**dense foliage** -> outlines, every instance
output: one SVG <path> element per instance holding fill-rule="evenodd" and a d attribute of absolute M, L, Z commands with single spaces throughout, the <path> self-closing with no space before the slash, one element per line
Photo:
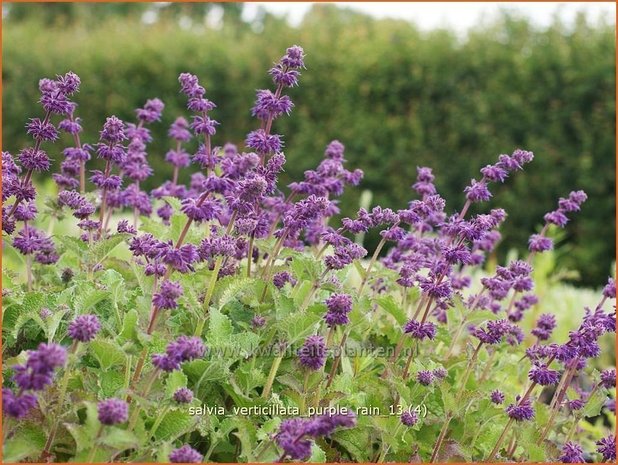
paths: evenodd
<path fill-rule="evenodd" d="M 329 6 L 316 6 L 297 29 L 269 16 L 253 29 L 242 23 L 232 10 L 220 30 L 204 28 L 198 11 L 187 11 L 194 20 L 192 28 L 182 29 L 164 13 L 156 24 L 144 25 L 138 18 L 113 19 L 123 5 L 100 6 L 101 12 L 75 6 L 49 5 L 32 15 L 40 18 L 30 23 L 16 4 L 3 27 L 4 147 L 15 151 L 27 143 L 23 131 L 25 116 L 35 112 L 37 77 L 73 68 L 89 85 L 80 96 L 80 114 L 84 119 L 84 140 L 93 142 L 107 113 L 130 119 L 132 109 L 156 94 L 169 104 L 161 125 L 152 128 L 155 139 L 150 149 L 155 175 L 147 180 L 145 186 L 151 190 L 171 175 L 171 169 L 164 161 L 166 128 L 181 110 L 173 80 L 185 69 L 199 76 L 212 90 L 213 100 L 226 103 L 215 110 L 223 140 L 240 143 L 252 117 L 245 106 L 255 87 L 266 87 L 269 79 L 262 71 L 272 63 L 270 50 L 284 48 L 288 43 L 302 42 L 309 51 L 305 61 L 312 71 L 304 80 L 302 93 L 291 90 L 299 105 L 297 117 L 280 122 L 289 162 L 282 177 L 284 184 L 301 177 L 329 141 L 335 137 L 347 145 L 346 159 L 366 172 L 363 187 L 373 192 L 372 204 L 403 208 L 407 202 L 408 188 L 418 165 L 431 165 L 437 175 L 437 185 L 447 198 L 454 198 L 480 167 L 506 147 L 535 147 L 535 170 L 524 179 L 515 179 L 509 188 L 496 187 L 493 201 L 512 213 L 502 229 L 510 245 L 522 248 L 528 233 L 566 185 L 578 185 L 592 200 L 575 225 L 566 227 L 567 244 L 558 260 L 564 266 L 581 272 L 581 283 L 594 286 L 607 274 L 615 253 L 615 127 L 615 26 L 593 25 L 581 18 L 572 29 L 557 22 L 544 30 L 511 16 L 481 26 L 462 39 L 447 31 L 420 32 L 412 25 L 404 21 L 378 20 Z M 359 207 L 359 189 L 344 194 L 341 205 L 344 215 L 350 215 Z M 370 230 L 366 243 L 375 248 L 380 237 Z M 58 152 L 51 153 L 56 168 L 62 158 Z M 67 7 L 65 14 L 50 15 L 50 11 Z M 500 259 L 505 259 L 506 247 L 498 248 Z M 179 178 L 187 182 L 188 171 Z"/>
<path fill-rule="evenodd" d="M 3 267 L 3 399 L 4 461 L 248 462 L 275 461 L 393 461 L 498 460 L 583 462 L 615 460 L 615 371 L 604 366 L 615 325 L 615 281 L 609 278 L 592 305 L 566 321 L 543 309 L 533 268 L 554 246 L 553 237 L 591 203 L 583 189 L 564 194 L 540 220 L 539 231 L 530 230 L 525 255 L 484 270 L 484 263 L 499 242 L 506 211 L 486 208 L 493 189 L 534 172 L 534 153 L 518 148 L 483 166 L 457 199 L 450 215 L 430 167 L 418 167 L 407 206 L 398 210 L 378 206 L 342 219 L 340 228 L 328 225 L 339 212 L 335 199 L 361 182 L 364 172 L 349 167 L 341 141 L 328 142 L 323 159 L 283 193 L 279 177 L 286 165 L 279 123 L 302 106 L 288 95 L 306 77 L 304 49 L 293 45 L 270 69 L 271 84 L 258 91 L 251 112 L 255 119 L 240 152 L 234 144 L 220 146 L 219 121 L 212 118 L 217 108 L 195 74 L 184 72 L 177 77 L 185 107 L 168 129 L 166 161 L 173 171 L 155 190 L 143 190 L 152 174 L 150 142 L 171 102 L 150 97 L 127 121 L 108 115 L 95 142 L 83 142 L 81 91 L 89 86 L 72 72 L 39 81 L 39 108 L 26 125 L 31 141 L 16 153 L 2 152 L 4 258 L 20 266 Z M 33 174 L 49 171 L 51 151 L 62 151 L 63 162 L 51 176 L 60 193 L 41 197 L 33 185 Z M 382 238 L 370 256 L 360 241 L 372 229 Z M 188 185 L 178 181 L 191 164 L 199 168 Z M 70 136 L 67 147 L 58 141 L 60 132 Z M 104 164 L 101 170 L 91 169 L 95 158 Z M 199 144 L 196 151 L 186 151 L 191 142 Z M 557 312 L 566 308 L 563 294 Z"/>

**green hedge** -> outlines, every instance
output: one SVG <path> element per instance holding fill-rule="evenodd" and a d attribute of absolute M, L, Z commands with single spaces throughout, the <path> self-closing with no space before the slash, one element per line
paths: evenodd
<path fill-rule="evenodd" d="M 209 98 L 219 105 L 213 115 L 222 123 L 215 141 L 242 143 L 245 134 L 257 125 L 249 113 L 255 89 L 271 86 L 266 70 L 288 45 L 298 43 L 307 50 L 306 67 L 300 87 L 290 91 L 296 106 L 291 116 L 277 121 L 275 129 L 285 135 L 287 163 L 285 181 L 299 178 L 304 170 L 316 166 L 326 144 L 336 137 L 346 145 L 349 165 L 365 170 L 364 188 L 373 191 L 373 202 L 401 209 L 412 196 L 410 189 L 417 165 L 433 166 L 439 191 L 447 198 L 450 211 L 461 208 L 463 188 L 481 167 L 519 146 L 535 152 L 536 158 L 529 168 L 493 190 L 492 206 L 503 206 L 509 213 L 505 231 L 507 244 L 525 246 L 528 235 L 539 226 L 544 212 L 554 207 L 557 197 L 577 188 L 588 191 L 589 201 L 567 230 L 571 245 L 562 252 L 561 265 L 581 270 L 584 284 L 598 284 L 607 274 L 614 257 L 615 207 L 615 26 L 588 23 L 583 17 L 570 29 L 558 23 L 540 30 L 524 20 L 506 15 L 461 39 L 445 29 L 423 34 L 407 22 L 375 19 L 328 6 L 315 7 L 298 29 L 268 16 L 260 33 L 249 27 L 225 27 L 220 30 L 182 30 L 169 20 L 148 26 L 128 19 L 109 20 L 96 27 L 50 28 L 35 22 L 5 22 L 3 34 L 3 149 L 15 152 L 29 142 L 23 129 L 28 117 L 41 115 L 37 103 L 37 79 L 71 69 L 82 77 L 82 90 L 77 98 L 88 141 L 94 141 L 106 115 L 113 114 L 131 121 L 133 109 L 155 95 L 167 102 L 163 122 L 152 129 L 157 141 L 151 145 L 150 160 L 157 173 L 146 187 L 153 187 L 171 174 L 162 157 L 171 144 L 165 138 L 167 127 L 177 115 L 186 114 L 184 98 L 178 94 L 177 74 L 186 71 L 198 74 L 207 89 Z M 358 205 L 359 189 L 349 191 L 342 200 L 343 214 L 352 214 Z M 57 163 L 62 144 L 49 149 Z"/>

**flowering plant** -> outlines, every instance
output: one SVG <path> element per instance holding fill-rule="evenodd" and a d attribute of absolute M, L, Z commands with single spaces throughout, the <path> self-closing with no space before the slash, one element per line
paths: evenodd
<path fill-rule="evenodd" d="M 545 215 L 541 229 L 530 236 L 528 256 L 495 267 L 484 264 L 501 239 L 499 229 L 507 215 L 502 208 L 471 214 L 491 198 L 491 184 L 504 183 L 533 160 L 533 153 L 518 149 L 487 166 L 465 187 L 463 208 L 449 215 L 430 168 L 420 166 L 407 209 L 363 208 L 336 228 L 328 224 L 338 213 L 338 200 L 346 187 L 360 184 L 363 171 L 345 168 L 344 145 L 336 140 L 327 145 L 323 160 L 285 193 L 277 180 L 285 165 L 283 136 L 274 132 L 276 120 L 292 112 L 294 105 L 286 91 L 299 83 L 304 65 L 304 49 L 292 45 L 270 71 L 274 89 L 258 90 L 252 113 L 258 122 L 244 142 L 245 152 L 230 144 L 217 146 L 216 107 L 195 75 L 183 72 L 178 79 L 190 115 L 177 116 L 169 129 L 170 149 L 165 158 L 173 168 L 173 177 L 149 193 L 140 184 L 152 174 L 148 161 L 149 126 L 161 122 L 164 105 L 158 98 L 149 99 L 130 123 L 111 115 L 104 121 L 98 141 L 82 142 L 78 104 L 79 77 L 73 73 L 39 81 L 43 118 L 33 117 L 26 127 L 34 142 L 15 156 L 2 152 L 3 228 L 5 248 L 23 255 L 23 276 L 3 269 L 4 344 L 3 385 L 4 456 L 7 461 L 107 461 L 130 462 L 394 461 L 499 460 L 583 462 L 615 460 L 615 436 L 606 426 L 585 422 L 601 413 L 613 423 L 615 370 L 595 368 L 606 333 L 615 333 L 615 314 L 606 310 L 615 298 L 615 281 L 610 278 L 597 303 L 563 339 L 551 337 L 558 325 L 554 313 L 537 313 L 542 296 L 535 294 L 534 266 L 538 257 L 553 248 L 553 233 L 573 218 L 588 196 L 577 190 L 558 200 L 557 208 Z M 71 137 L 58 173 L 51 175 L 60 192 L 52 198 L 38 199 L 32 176 L 50 168 L 50 158 L 63 131 Z M 377 227 L 382 239 L 371 255 L 354 237 Z M 179 171 L 198 165 L 189 185 L 179 183 Z M 89 170 L 92 157 L 101 159 L 103 170 Z M 52 234 L 61 224 L 71 232 Z"/>

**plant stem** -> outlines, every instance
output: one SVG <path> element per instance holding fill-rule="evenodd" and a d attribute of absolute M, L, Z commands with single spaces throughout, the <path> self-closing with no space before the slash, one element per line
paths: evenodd
<path fill-rule="evenodd" d="M 489 455 L 485 460 L 485 462 L 493 460 L 495 456 L 499 450 L 514 420 L 510 417 L 505 427 L 496 444 L 492 450 Z M 528 389 L 520 401 L 518 405 L 520 405 L 527 400 L 537 383 L 533 382 Z"/>
<path fill-rule="evenodd" d="M 247 259 L 247 277 L 250 278 L 251 276 L 251 267 L 253 259 L 254 239 L 254 234 L 251 234 L 249 242 L 249 245 Z"/>
<path fill-rule="evenodd" d="M 101 424 L 98 430 L 94 440 L 94 443 L 86 461 L 86 463 L 94 463 L 94 459 L 99 446 L 99 440 L 103 431 L 105 425 Z"/>
<path fill-rule="evenodd" d="M 31 292 L 33 287 L 32 268 L 32 255 L 27 253 L 26 258 L 26 266 L 27 284 L 27 288 L 28 292 Z"/>
<path fill-rule="evenodd" d="M 64 402 L 66 394 L 70 372 L 70 364 L 67 363 L 63 376 L 60 383 L 60 390 L 58 396 L 57 407 L 49 414 L 53 414 L 55 419 L 51 430 L 41 455 L 41 459 L 46 461 L 56 436 L 60 421 L 60 410 Z M 74 340 L 69 350 L 69 356 L 70 356 L 76 353 L 79 342 L 80 341 Z"/>
<path fill-rule="evenodd" d="M 361 282 L 359 289 L 358 294 L 361 295 L 368 280 L 370 275 L 371 270 L 377 260 L 379 254 L 384 246 L 387 238 L 383 237 L 376 248 L 365 271 L 365 274 Z M 393 225 L 396 226 L 397 224 Z"/>
<path fill-rule="evenodd" d="M 343 335 L 339 345 L 339 350 L 336 356 L 332 366 L 326 386 L 326 389 L 328 389 L 332 383 L 340 362 L 343 351 L 344 346 L 349 334 L 349 329 L 346 329 Z"/>
<path fill-rule="evenodd" d="M 160 371 L 158 368 L 155 368 L 151 374 L 149 379 L 142 393 L 141 392 L 141 397 L 146 397 L 149 393 Z M 141 411 L 141 406 L 137 405 L 129 421 L 128 431 L 132 431 L 136 425 L 138 418 L 139 420 L 139 415 Z"/>
<path fill-rule="evenodd" d="M 430 460 L 430 464 L 431 463 L 435 462 L 439 451 L 446 435 L 450 422 L 452 418 L 452 412 L 447 412 L 443 425 L 435 445 L 434 446 Z"/>
<path fill-rule="evenodd" d="M 262 394 L 262 398 L 266 399 L 270 397 L 270 394 L 272 389 L 273 383 L 282 360 L 283 360 L 285 353 L 285 346 L 281 346 L 281 352 L 274 360 L 272 365 L 266 382 Z"/>
<path fill-rule="evenodd" d="M 150 439 L 154 438 L 156 432 L 162 421 L 167 414 L 169 410 L 169 405 L 166 405 L 161 411 L 157 417 L 154 424 L 153 425 L 150 432 Z"/>

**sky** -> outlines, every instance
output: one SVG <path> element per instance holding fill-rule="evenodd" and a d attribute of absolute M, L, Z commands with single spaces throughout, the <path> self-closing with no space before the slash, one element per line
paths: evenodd
<path fill-rule="evenodd" d="M 578 11 L 586 11 L 593 20 L 601 16 L 609 23 L 615 24 L 616 4 L 611 2 L 575 2 L 571 3 L 547 2 L 402 2 L 332 2 L 338 5 L 346 6 L 380 18 L 395 18 L 411 20 L 421 28 L 426 30 L 438 27 L 447 27 L 464 32 L 484 19 L 490 19 L 502 9 L 516 11 L 529 17 L 540 26 L 549 25 L 556 13 L 567 23 L 572 22 Z M 287 15 L 290 23 L 296 26 L 311 6 L 312 2 L 246 2 L 243 16 L 247 19 L 253 18 L 260 6 L 275 14 Z"/>

